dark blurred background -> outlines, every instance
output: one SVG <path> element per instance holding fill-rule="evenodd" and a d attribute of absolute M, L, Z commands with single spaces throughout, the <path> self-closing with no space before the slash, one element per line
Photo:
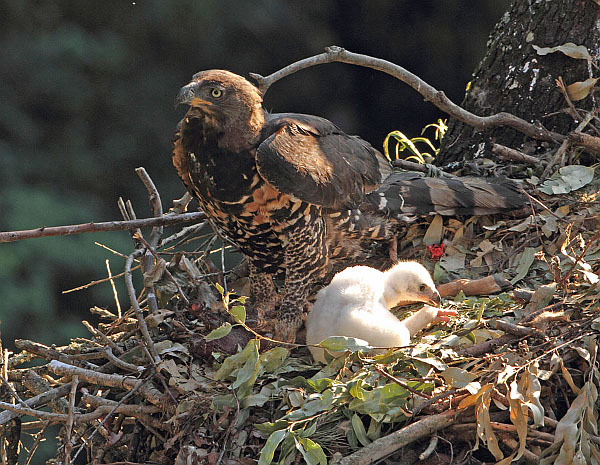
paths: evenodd
<path fill-rule="evenodd" d="M 250 71 L 266 75 L 292 62 L 321 52 L 326 45 L 340 45 L 351 51 L 386 59 L 405 67 L 459 102 L 472 72 L 484 54 L 489 33 L 508 7 L 510 0 L 471 0 L 419 1 L 397 0 L 348 1 L 216 0 L 180 1 L 0 0 L 0 230 L 17 230 L 37 227 L 121 219 L 116 203 L 119 196 L 132 200 L 140 218 L 151 215 L 145 190 L 133 169 L 144 165 L 159 189 L 166 210 L 184 191 L 170 163 L 170 134 L 185 110 L 173 107 L 174 96 L 197 70 L 223 67 L 246 76 Z M 132 245 L 127 231 L 99 234 L 37 239 L 0 245 L 0 328 L 6 346 L 12 349 L 14 338 L 30 338 L 40 342 L 64 345 L 72 335 L 86 335 L 80 319 L 93 319 L 87 310 L 94 305 L 115 309 L 112 291 L 107 283 L 64 295 L 64 290 L 106 277 L 106 258 L 115 274 L 123 271 L 124 259 L 94 244 L 95 240 L 123 254 L 131 253 Z M 398 128 L 411 137 L 418 135 L 422 127 L 444 116 L 407 86 L 382 73 L 342 64 L 328 64 L 303 71 L 276 83 L 268 92 L 264 103 L 269 110 L 305 112 L 328 117 L 349 133 L 360 134 L 379 149 L 387 133 Z M 127 301 L 122 282 L 118 289 L 122 305 Z"/>

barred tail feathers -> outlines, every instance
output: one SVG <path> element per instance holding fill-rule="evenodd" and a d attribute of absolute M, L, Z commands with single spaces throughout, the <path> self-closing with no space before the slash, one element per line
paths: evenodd
<path fill-rule="evenodd" d="M 515 183 L 505 178 L 490 179 L 486 178 L 426 178 L 414 173 L 394 173 L 385 181 L 381 187 L 367 196 L 367 201 L 371 204 L 370 209 L 375 209 L 402 221 L 410 220 L 409 216 L 425 216 L 436 213 L 444 216 L 465 215 L 482 215 L 503 213 L 523 207 L 526 203 L 526 197 Z"/>

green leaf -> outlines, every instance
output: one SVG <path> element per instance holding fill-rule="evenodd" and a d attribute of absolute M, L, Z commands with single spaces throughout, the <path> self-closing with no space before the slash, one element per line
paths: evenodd
<path fill-rule="evenodd" d="M 245 323 L 246 317 L 246 312 L 245 307 L 240 305 L 235 305 L 237 306 L 234 306 L 229 310 L 232 315 L 236 321 L 236 322 L 241 323 Z"/>
<path fill-rule="evenodd" d="M 347 350 L 351 352 L 356 352 L 360 350 L 367 350 L 372 348 L 367 341 L 360 339 L 351 337 L 339 336 L 331 336 L 324 340 L 319 345 L 325 349 L 336 352 L 346 351 Z"/>
<path fill-rule="evenodd" d="M 364 446 L 366 446 L 371 443 L 371 440 L 367 437 L 366 430 L 362 421 L 359 415 L 355 414 L 352 416 L 351 423 L 354 431 L 359 442 Z"/>
<path fill-rule="evenodd" d="M 236 370 L 244 365 L 248 359 L 254 356 L 254 354 L 258 352 L 258 346 L 259 342 L 256 338 L 249 341 L 246 347 L 240 352 L 230 356 L 225 359 L 222 365 L 215 374 L 214 378 L 217 380 L 224 380 Z"/>
<path fill-rule="evenodd" d="M 258 373 L 259 367 L 259 358 L 258 345 L 256 344 L 248 345 L 251 349 L 250 353 L 246 361 L 242 367 L 237 374 L 236 379 L 232 386 L 235 390 L 245 383 L 251 381 L 252 385 L 256 379 Z"/>
<path fill-rule="evenodd" d="M 215 283 L 215 286 L 221 295 L 224 295 L 224 289 L 219 283 Z"/>
<path fill-rule="evenodd" d="M 205 336 L 205 340 L 208 341 L 219 339 L 226 336 L 231 332 L 232 326 L 230 323 L 226 322 L 219 327 L 213 330 L 207 335 Z"/>
<path fill-rule="evenodd" d="M 270 435 L 261 451 L 258 463 L 258 465 L 267 465 L 271 464 L 274 456 L 275 451 L 281 442 L 289 433 L 287 430 L 277 430 Z"/>
<path fill-rule="evenodd" d="M 296 446 L 301 453 L 307 465 L 327 465 L 327 459 L 323 450 L 320 445 L 308 438 L 296 438 Z"/>

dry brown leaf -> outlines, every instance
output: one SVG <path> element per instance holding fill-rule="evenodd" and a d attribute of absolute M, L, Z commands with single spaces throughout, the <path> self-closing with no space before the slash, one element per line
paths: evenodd
<path fill-rule="evenodd" d="M 588 96 L 599 78 L 588 78 L 587 80 L 571 84 L 566 87 L 567 92 L 571 101 L 577 101 L 582 100 Z"/>

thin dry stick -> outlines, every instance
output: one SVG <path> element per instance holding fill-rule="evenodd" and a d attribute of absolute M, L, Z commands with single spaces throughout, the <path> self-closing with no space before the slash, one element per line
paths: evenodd
<path fill-rule="evenodd" d="M 138 301 L 133 283 L 131 269 L 132 264 L 135 258 L 139 256 L 143 253 L 143 249 L 138 249 L 127 258 L 125 266 L 125 280 L 131 305 L 134 311 L 138 321 L 140 331 L 154 362 L 160 363 L 161 359 L 157 352 L 148 330 L 143 314 Z"/>
<path fill-rule="evenodd" d="M 554 166 L 556 166 L 560 160 L 562 161 L 564 154 L 569 146 L 570 146 L 570 142 L 568 138 L 565 138 L 556 152 L 550 163 L 546 167 L 540 177 L 540 180 L 544 181 L 550 173 Z M 593 113 L 590 111 L 577 127 L 574 132 L 579 132 L 583 130 L 589 123 L 593 117 Z"/>
<path fill-rule="evenodd" d="M 117 310 L 117 314 L 119 319 L 123 318 L 122 317 L 122 312 L 114 279 L 110 268 L 110 264 L 109 259 L 105 259 L 107 260 L 105 261 L 108 275 L 108 278 L 110 282 Z"/>
<path fill-rule="evenodd" d="M 51 421 L 46 421 L 41 429 L 35 436 L 35 440 L 23 465 L 30 465 L 32 459 L 34 454 L 42 440 L 46 430 L 52 423 Z"/>
<path fill-rule="evenodd" d="M 176 215 L 170 213 L 159 218 L 151 218 L 123 221 L 93 222 L 81 224 L 50 227 L 42 227 L 30 230 L 25 230 L 4 232 L 0 232 L 0 243 L 17 241 L 27 239 L 43 237 L 61 236 L 94 232 L 102 232 L 124 230 L 134 230 L 138 228 L 160 225 L 164 226 L 169 225 L 202 221 L 207 217 L 203 212 L 195 212 Z"/>
<path fill-rule="evenodd" d="M 186 307 L 188 307 L 190 304 L 189 300 L 170 271 L 165 266 L 164 271 L 165 273 L 174 284 L 178 292 L 178 294 Z M 154 248 L 141 236 L 136 237 L 141 241 L 153 257 L 159 262 L 160 258 Z"/>
<path fill-rule="evenodd" d="M 163 213 L 162 205 L 159 193 L 151 178 L 143 167 L 134 169 L 144 184 L 149 194 L 149 200 L 155 217 L 161 217 Z M 145 273 L 152 269 L 154 265 L 154 251 L 158 246 L 162 237 L 163 227 L 153 227 L 150 236 L 146 250 L 142 259 L 142 268 Z M 158 302 L 154 287 L 151 283 L 145 284 L 148 301 L 149 309 L 152 314 L 158 312 Z M 138 230 L 135 237 L 143 239 L 141 231 Z"/>
<path fill-rule="evenodd" d="M 74 288 L 62 291 L 62 294 L 65 294 L 81 290 L 86 289 L 92 286 L 106 282 L 124 276 L 123 272 L 117 275 L 113 275 L 112 278 L 105 278 L 98 280 L 92 281 L 84 285 Z M 134 270 L 141 267 L 141 265 L 138 265 L 135 267 L 131 269 Z M 124 256 L 125 259 L 128 256 Z"/>
<path fill-rule="evenodd" d="M 94 327 L 85 320 L 83 320 L 82 323 L 91 333 L 101 338 L 105 342 L 113 349 L 117 351 L 120 355 L 124 355 L 124 351 L 118 346 L 107 336 L 98 329 Z"/>
<path fill-rule="evenodd" d="M 68 412 L 68 419 L 65 427 L 66 433 L 64 449 L 65 465 L 71 465 L 72 438 L 71 439 L 73 428 L 74 421 L 75 411 L 74 413 L 75 406 L 75 402 L 76 394 L 78 383 L 78 378 L 76 374 L 72 379 L 71 389 L 69 397 Z"/>
<path fill-rule="evenodd" d="M 273 83 L 295 72 L 316 65 L 335 62 L 339 62 L 372 68 L 391 75 L 412 87 L 424 97 L 426 101 L 430 101 L 441 110 L 460 121 L 480 130 L 496 127 L 510 127 L 526 135 L 535 139 L 554 142 L 561 142 L 566 139 L 565 135 L 549 131 L 539 124 L 532 124 L 511 114 L 503 112 L 484 117 L 470 113 L 453 102 L 443 93 L 402 67 L 388 61 L 360 54 L 353 53 L 337 46 L 331 46 L 326 48 L 324 53 L 298 61 L 266 77 L 251 73 L 252 77 L 257 80 L 259 89 L 264 93 Z"/>

